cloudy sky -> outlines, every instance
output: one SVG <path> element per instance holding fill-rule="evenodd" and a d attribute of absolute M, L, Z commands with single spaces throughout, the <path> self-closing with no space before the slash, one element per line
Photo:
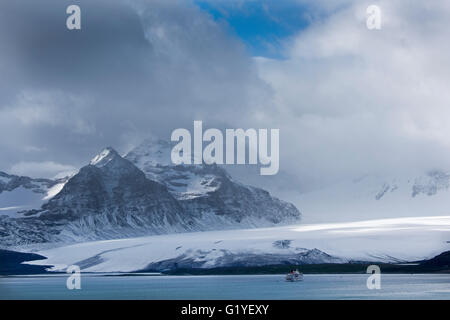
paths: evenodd
<path fill-rule="evenodd" d="M 420 172 L 432 169 L 450 169 L 450 50 L 449 45 L 450 3 L 446 1 L 355 1 L 347 0 L 331 1 L 230 1 L 98 0 L 94 1 L 60 0 L 0 1 L 0 170 L 23 175 L 51 177 L 58 173 L 82 166 L 105 146 L 112 146 L 124 153 L 145 137 L 152 136 L 168 139 L 175 128 L 192 128 L 193 120 L 203 120 L 205 127 L 228 128 L 280 128 L 280 178 L 287 188 L 303 190 L 369 173 L 394 175 L 400 172 Z M 82 9 L 82 31 L 66 30 L 66 7 L 77 3 Z M 366 25 L 366 7 L 377 4 L 382 10 L 382 30 L 367 30 Z M 273 182 L 274 177 L 258 178 L 257 183 L 263 186 Z"/>

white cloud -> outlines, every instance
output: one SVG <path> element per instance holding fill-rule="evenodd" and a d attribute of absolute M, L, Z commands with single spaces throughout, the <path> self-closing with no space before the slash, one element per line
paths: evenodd
<path fill-rule="evenodd" d="M 70 175 L 77 169 L 72 166 L 62 164 L 51 161 L 45 161 L 43 162 L 20 162 L 14 165 L 10 168 L 10 172 L 17 175 L 26 176 L 37 178 L 47 178 L 62 177 Z"/>
<path fill-rule="evenodd" d="M 282 163 L 301 177 L 320 183 L 370 172 L 389 173 L 408 170 L 425 170 L 435 167 L 450 169 L 450 116 L 448 84 L 450 80 L 450 54 L 448 20 L 450 10 L 448 2 L 437 0 L 434 4 L 404 1 L 376 1 L 382 11 L 382 30 L 368 31 L 365 22 L 365 9 L 370 4 L 357 1 L 347 1 L 344 8 L 331 13 L 325 20 L 315 22 L 307 29 L 300 32 L 287 46 L 287 60 L 256 59 L 262 77 L 273 87 L 275 94 L 272 104 L 277 107 L 274 113 L 266 113 L 265 123 L 282 123 L 281 137 L 284 141 Z"/>

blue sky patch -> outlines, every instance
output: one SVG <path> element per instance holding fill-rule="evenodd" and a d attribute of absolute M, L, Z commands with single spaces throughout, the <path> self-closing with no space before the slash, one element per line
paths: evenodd
<path fill-rule="evenodd" d="M 278 59 L 283 59 L 283 41 L 292 36 L 309 25 L 311 18 L 308 8 L 292 0 L 277 0 L 258 1 L 254 0 L 242 1 L 219 1 L 195 0 L 196 5 L 210 14 L 217 20 L 225 20 L 240 39 L 245 43 L 247 48 L 252 56 L 261 56 Z"/>

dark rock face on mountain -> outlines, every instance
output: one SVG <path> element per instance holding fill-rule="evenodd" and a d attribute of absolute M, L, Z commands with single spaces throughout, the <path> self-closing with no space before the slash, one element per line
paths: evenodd
<path fill-rule="evenodd" d="M 300 214 L 294 206 L 274 198 L 264 190 L 239 184 L 231 179 L 224 169 L 214 165 L 184 166 L 161 165 L 147 157 L 151 164 L 147 163 L 145 173 L 137 167 L 142 163 L 131 157 L 124 158 L 111 148 L 107 148 L 65 183 L 64 187 L 39 209 L 26 212 L 23 217 L 15 218 L 0 215 L 0 246 L 15 246 L 34 243 L 59 242 L 79 242 L 91 240 L 123 238 L 155 234 L 265 226 L 298 221 Z M 163 155 L 157 149 L 150 154 Z"/>
<path fill-rule="evenodd" d="M 122 214 L 131 213 L 139 217 L 145 212 L 150 213 L 159 208 L 163 213 L 173 211 L 180 210 L 179 206 L 163 185 L 147 179 L 143 173 L 128 161 L 120 157 L 113 149 L 106 149 L 108 159 L 102 159 L 106 162 L 93 163 L 82 168 L 78 174 L 68 181 L 62 191 L 42 207 L 49 212 L 42 214 L 46 216 L 57 214 L 76 218 L 96 214 L 106 209 L 110 211 L 116 211 Z M 165 217 L 170 221 L 170 217 Z"/>
<path fill-rule="evenodd" d="M 118 238 L 148 234 L 154 234 L 189 230 L 191 222 L 188 216 L 182 219 L 183 209 L 162 184 L 147 179 L 144 174 L 130 162 L 124 159 L 111 148 L 107 148 L 67 182 L 59 193 L 42 206 L 40 210 L 29 212 L 27 218 L 13 219 L 4 218 L 0 222 L 0 233 L 2 244 L 11 245 L 18 245 L 39 242 L 50 242 L 59 241 L 68 242 Z"/>
<path fill-rule="evenodd" d="M 153 233 L 165 233 L 172 230 L 176 231 L 189 230 L 189 225 L 193 223 L 188 217 L 182 218 L 183 209 L 162 184 L 147 179 L 144 174 L 130 162 L 119 155 L 113 149 L 108 148 L 92 161 L 90 165 L 83 167 L 77 175 L 70 179 L 61 192 L 42 207 L 41 218 L 51 220 L 70 219 L 69 227 L 73 233 L 90 234 L 95 238 L 123 237 L 125 235 L 131 235 Z"/>
<path fill-rule="evenodd" d="M 124 157 L 130 160 L 146 174 L 148 178 L 166 185 L 170 193 L 179 200 L 181 204 L 186 211 L 202 218 L 209 223 L 217 223 L 217 229 L 221 229 L 219 225 L 238 224 L 242 227 L 257 227 L 298 222 L 300 218 L 300 213 L 295 206 L 271 196 L 268 192 L 262 189 L 245 185 L 233 180 L 223 167 L 216 165 L 172 165 L 170 161 L 170 143 L 160 140 L 147 140 Z M 197 222 L 202 225 L 202 220 Z"/>
<path fill-rule="evenodd" d="M 218 167 L 213 168 L 203 169 L 214 176 L 207 184 L 211 187 L 215 186 L 215 189 L 201 196 L 185 198 L 180 202 L 187 211 L 195 211 L 207 214 L 212 213 L 220 217 L 224 217 L 231 218 L 234 222 L 246 224 L 250 227 L 255 226 L 278 224 L 284 221 L 293 222 L 299 218 L 299 213 L 293 205 L 279 200 L 273 197 L 266 191 L 262 189 L 249 186 L 242 185 L 231 180 L 224 170 Z M 194 171 L 187 168 L 184 168 L 188 172 Z"/>

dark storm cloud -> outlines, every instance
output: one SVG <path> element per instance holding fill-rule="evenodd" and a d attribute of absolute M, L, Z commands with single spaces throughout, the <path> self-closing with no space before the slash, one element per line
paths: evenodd
<path fill-rule="evenodd" d="M 252 95 L 264 87 L 241 43 L 229 37 L 225 29 L 195 7 L 186 2 L 166 1 L 28 1 L 0 2 L 0 68 L 2 75 L 0 82 L 0 134 L 4 137 L 9 134 L 13 139 L 0 139 L 0 147 L 8 154 L 0 160 L 0 169 L 6 170 L 18 161 L 55 161 L 79 165 L 100 148 L 106 145 L 112 145 L 123 149 L 145 135 L 154 134 L 167 138 L 175 127 L 191 126 L 194 119 L 210 120 L 210 125 L 220 125 L 235 117 L 234 112 L 244 113 Z M 71 3 L 81 6 L 82 30 L 66 30 L 66 9 Z"/>
<path fill-rule="evenodd" d="M 224 21 L 217 21 L 188 1 L 105 1 L 20 0 L 0 2 L 0 170 L 13 170 L 38 174 L 39 170 L 45 173 L 82 165 L 104 146 L 111 145 L 123 151 L 146 135 L 155 135 L 167 139 L 174 128 L 191 128 L 193 120 L 203 120 L 205 127 L 230 128 L 280 128 L 280 174 L 275 177 L 258 180 L 257 184 L 269 188 L 276 184 L 273 179 L 279 178 L 283 188 L 295 191 L 360 176 L 369 172 L 395 174 L 401 171 L 424 171 L 436 168 L 447 170 L 450 157 L 449 101 L 450 55 L 448 19 L 450 8 L 448 1 L 435 1 L 432 6 L 416 2 L 379 0 L 384 20 L 381 31 L 368 31 L 365 24 L 367 3 L 352 0 L 314 1 L 322 17 L 287 41 L 283 60 L 252 58 Z M 65 25 L 67 4 L 79 3 L 82 11 L 82 31 L 68 31 Z"/>
<path fill-rule="evenodd" d="M 76 2 L 81 6 L 83 27 L 81 31 L 71 31 L 65 28 L 66 8 L 72 1 L 19 1 L 0 3 L 0 21 L 2 41 L 7 56 L 2 59 L 10 62 L 6 66 L 19 83 L 9 83 L 8 90 L 21 89 L 18 84 L 44 90 L 55 88 L 81 93 L 93 91 L 92 84 L 96 83 L 96 91 L 111 89 L 123 83 L 119 75 L 123 74 L 133 83 L 140 83 L 148 71 L 149 66 L 142 64 L 142 60 L 151 56 L 151 45 L 145 38 L 143 28 L 137 13 L 130 7 L 113 1 L 82 1 Z M 117 93 L 111 90 L 111 94 Z"/>

